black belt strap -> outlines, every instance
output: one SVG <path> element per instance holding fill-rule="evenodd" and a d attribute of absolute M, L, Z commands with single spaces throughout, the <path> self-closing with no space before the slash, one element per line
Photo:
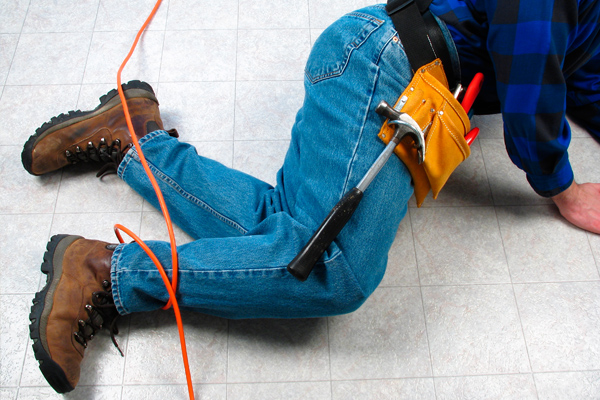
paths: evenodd
<path fill-rule="evenodd" d="M 386 11 L 392 20 L 406 53 L 413 72 L 422 66 L 429 63 L 437 58 L 441 59 L 449 82 L 450 90 L 454 89 L 460 81 L 460 71 L 455 71 L 452 64 L 448 47 L 440 27 L 429 10 L 429 6 L 432 0 L 388 0 Z"/>

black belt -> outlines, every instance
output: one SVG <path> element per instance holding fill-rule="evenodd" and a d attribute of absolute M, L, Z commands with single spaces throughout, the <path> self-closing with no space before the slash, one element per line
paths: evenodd
<path fill-rule="evenodd" d="M 460 82 L 460 70 L 454 70 L 447 43 L 441 29 L 434 17 L 429 10 L 429 6 L 432 0 L 388 0 L 386 10 L 392 21 L 404 48 L 413 72 L 422 66 L 438 58 L 442 61 L 449 83 L 450 89 L 453 90 Z"/>

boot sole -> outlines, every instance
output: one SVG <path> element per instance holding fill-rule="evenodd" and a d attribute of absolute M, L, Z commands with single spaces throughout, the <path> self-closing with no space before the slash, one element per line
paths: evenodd
<path fill-rule="evenodd" d="M 117 89 L 113 89 L 106 94 L 100 97 L 100 104 L 94 109 L 90 111 L 73 110 L 64 115 L 64 113 L 52 118 L 37 129 L 35 134 L 30 137 L 25 144 L 22 153 L 22 163 L 25 169 L 32 175 L 39 175 L 32 172 L 32 158 L 33 150 L 39 141 L 48 135 L 56 131 L 82 121 L 88 120 L 109 110 L 121 104 Z M 122 85 L 126 99 L 137 98 L 147 98 L 152 100 L 158 104 L 158 101 L 152 88 L 148 83 L 137 80 L 134 80 Z"/>
<path fill-rule="evenodd" d="M 69 382 L 62 368 L 57 363 L 53 361 L 49 353 L 47 342 L 46 333 L 47 320 L 53 305 L 54 293 L 62 274 L 62 259 L 67 248 L 75 241 L 81 238 L 80 236 L 66 235 L 54 235 L 48 243 L 41 267 L 42 272 L 47 275 L 47 279 L 45 287 L 35 295 L 29 318 L 31 322 L 30 327 L 30 336 L 33 341 L 33 349 L 35 357 L 38 361 L 41 372 L 53 389 L 59 393 L 71 392 L 74 388 Z"/>

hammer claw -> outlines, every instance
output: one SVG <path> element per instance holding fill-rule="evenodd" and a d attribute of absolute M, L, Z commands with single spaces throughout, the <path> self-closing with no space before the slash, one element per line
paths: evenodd
<path fill-rule="evenodd" d="M 389 120 L 387 125 L 395 125 L 395 131 L 392 140 L 398 144 L 406 135 L 410 136 L 413 140 L 418 153 L 418 161 L 420 165 L 423 162 L 425 157 L 425 139 L 424 134 L 420 127 L 414 119 L 405 113 L 399 112 L 393 108 L 385 101 L 381 101 L 376 108 L 376 112 Z"/>

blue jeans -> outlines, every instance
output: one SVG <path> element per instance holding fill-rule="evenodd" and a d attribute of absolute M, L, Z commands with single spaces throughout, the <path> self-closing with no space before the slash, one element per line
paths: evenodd
<path fill-rule="evenodd" d="M 410 81 L 412 73 L 402 47 L 395 37 L 396 33 L 382 6 L 373 6 L 344 16 L 325 31 L 315 44 L 306 66 L 305 99 L 292 130 L 290 146 L 274 187 L 253 177 L 198 155 L 192 146 L 180 142 L 163 131 L 152 132 L 141 139 L 140 143 L 166 199 L 173 222 L 194 238 L 193 242 L 178 246 L 179 262 L 178 302 L 182 308 L 228 318 L 291 318 L 327 316 L 351 312 L 358 308 L 377 287 L 385 272 L 388 252 L 413 191 L 409 172 L 397 157 L 392 157 L 367 190 L 355 214 L 317 264 L 307 281 L 299 282 L 285 268 L 308 240 L 330 210 L 346 192 L 357 184 L 384 148 L 377 134 L 384 120 L 374 109 L 382 99 L 393 104 Z M 138 244 L 119 244 L 112 258 L 112 280 L 115 303 L 121 314 L 159 309 L 168 301 L 168 295 L 158 271 Z M 156 197 L 142 168 L 136 150 L 131 148 L 119 167 L 119 176 L 157 208 Z M 147 243 L 170 273 L 170 247 L 168 242 L 151 241 Z"/>

